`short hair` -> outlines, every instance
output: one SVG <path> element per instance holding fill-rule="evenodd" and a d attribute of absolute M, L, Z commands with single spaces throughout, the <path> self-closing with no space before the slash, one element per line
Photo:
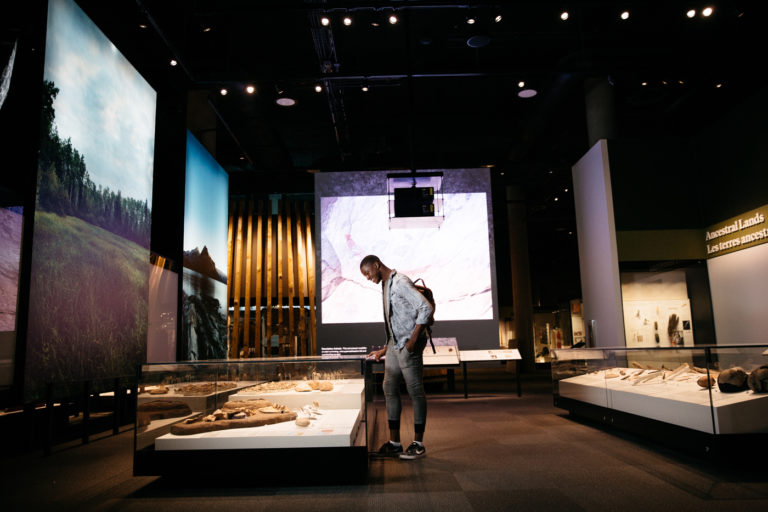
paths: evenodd
<path fill-rule="evenodd" d="M 363 267 L 367 265 L 371 265 L 375 263 L 381 263 L 381 261 L 378 256 L 372 255 L 367 255 L 361 260 L 360 265 L 361 270 Z"/>

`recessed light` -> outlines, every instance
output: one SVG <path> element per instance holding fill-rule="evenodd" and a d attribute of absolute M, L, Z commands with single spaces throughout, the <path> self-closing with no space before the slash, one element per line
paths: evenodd
<path fill-rule="evenodd" d="M 321 85 L 320 84 L 316 84 L 314 88 L 315 92 L 319 93 L 323 90 Z"/>
<path fill-rule="evenodd" d="M 624 11 L 620 14 L 620 18 L 623 20 L 627 20 L 629 18 L 630 14 L 628 11 Z"/>
<path fill-rule="evenodd" d="M 702 10 L 702 16 L 707 17 L 711 16 L 713 13 L 713 8 L 711 7 L 707 7 Z"/>
<path fill-rule="evenodd" d="M 288 107 L 293 106 L 297 103 L 295 102 L 297 101 L 292 98 L 283 96 L 278 98 L 277 97 L 276 103 L 281 106 Z"/>
<path fill-rule="evenodd" d="M 473 17 L 469 17 L 466 19 L 466 23 L 470 25 L 472 25 L 476 23 L 476 19 Z"/>
<path fill-rule="evenodd" d="M 343 23 L 345 26 L 349 26 L 352 24 L 352 20 L 351 17 L 347 16 L 343 18 Z"/>
<path fill-rule="evenodd" d="M 169 63 L 171 64 L 169 65 L 176 67 L 178 63 L 175 59 L 171 59 Z"/>
<path fill-rule="evenodd" d="M 390 15 L 388 19 L 389 23 L 393 25 L 398 23 L 398 19 L 396 15 Z"/>
<path fill-rule="evenodd" d="M 495 16 L 494 20 L 497 24 L 498 23 L 502 21 L 502 15 L 498 14 L 500 15 Z"/>
<path fill-rule="evenodd" d="M 696 14 L 696 10 L 694 9 L 690 9 L 686 12 L 686 16 L 690 19 L 690 18 L 694 18 Z"/>
<path fill-rule="evenodd" d="M 560 15 L 560 19 L 563 21 L 565 21 L 569 19 L 569 14 L 567 11 L 563 11 Z"/>
<path fill-rule="evenodd" d="M 519 81 L 518 83 L 518 87 L 521 88 L 525 87 L 525 82 L 523 81 Z"/>
<path fill-rule="evenodd" d="M 326 26 L 326 27 L 330 25 L 330 20 L 327 16 L 323 16 L 320 20 L 322 26 Z"/>
<path fill-rule="evenodd" d="M 363 85 L 365 86 L 362 86 L 361 90 L 364 92 L 368 92 L 369 91 L 369 87 L 367 85 Z"/>
<path fill-rule="evenodd" d="M 228 94 L 228 90 L 226 88 L 222 88 L 220 91 L 220 93 L 222 96 L 226 96 Z"/>
<path fill-rule="evenodd" d="M 255 87 L 252 85 L 248 85 L 245 89 L 248 94 L 253 94 L 255 91 Z"/>
<path fill-rule="evenodd" d="M 518 92 L 518 96 L 522 98 L 531 98 L 537 95 L 537 91 L 534 89 L 529 89 L 523 89 Z"/>
<path fill-rule="evenodd" d="M 556 195 L 556 197 L 554 197 L 554 201 L 556 202 L 560 200 L 559 199 Z"/>

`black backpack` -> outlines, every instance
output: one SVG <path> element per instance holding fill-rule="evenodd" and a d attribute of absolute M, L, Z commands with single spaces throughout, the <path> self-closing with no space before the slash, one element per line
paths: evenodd
<path fill-rule="evenodd" d="M 432 290 L 428 288 L 422 278 L 418 278 L 413 283 L 415 288 L 423 295 L 433 308 L 433 311 L 428 320 L 426 331 L 427 331 L 427 336 L 434 353 L 437 353 L 432 339 L 431 332 L 431 327 L 434 323 L 434 312 L 436 308 L 436 304 Z M 421 284 L 415 284 L 421 281 Z"/>

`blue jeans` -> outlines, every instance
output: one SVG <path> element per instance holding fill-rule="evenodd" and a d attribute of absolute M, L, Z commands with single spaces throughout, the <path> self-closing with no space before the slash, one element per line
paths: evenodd
<path fill-rule="evenodd" d="M 406 387 L 413 404 L 414 425 L 425 425 L 427 412 L 426 397 L 423 384 L 423 361 L 422 354 L 427 342 L 426 338 L 418 339 L 413 353 L 409 353 L 405 347 L 400 350 L 395 349 L 392 339 L 388 343 L 385 361 L 383 386 L 386 402 L 388 420 L 399 422 L 402 409 L 402 405 L 399 388 L 401 380 L 405 381 Z"/>

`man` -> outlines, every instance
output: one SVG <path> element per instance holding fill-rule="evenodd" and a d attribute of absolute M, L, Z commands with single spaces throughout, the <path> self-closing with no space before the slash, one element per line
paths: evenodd
<path fill-rule="evenodd" d="M 390 456 L 398 456 L 403 459 L 414 459 L 426 456 L 423 442 L 426 420 L 426 399 L 423 383 L 423 364 L 422 353 L 427 343 L 426 330 L 429 319 L 433 312 L 433 307 L 417 289 L 408 277 L 384 265 L 376 255 L 368 255 L 360 262 L 360 270 L 366 278 L 376 284 L 382 283 L 383 299 L 383 308 L 387 338 L 387 344 L 383 349 L 371 352 L 368 357 L 374 357 L 377 362 L 386 354 L 383 386 L 384 390 L 390 434 L 390 439 L 379 450 L 379 455 Z M 414 428 L 414 440 L 404 452 L 400 441 L 400 419 L 402 407 L 399 388 L 403 379 L 413 404 Z"/>

